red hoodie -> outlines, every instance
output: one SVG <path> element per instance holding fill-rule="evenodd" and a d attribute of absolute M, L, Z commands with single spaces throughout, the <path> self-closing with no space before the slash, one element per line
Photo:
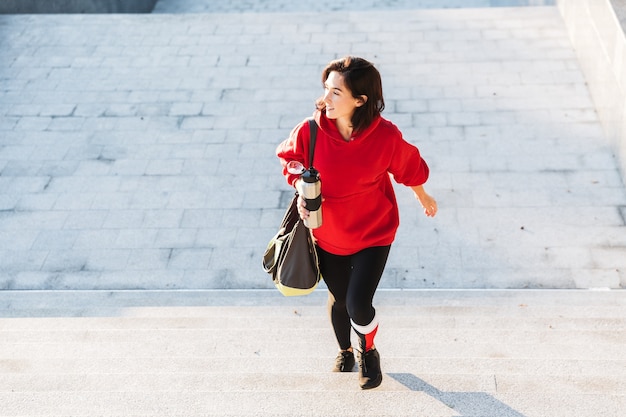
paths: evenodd
<path fill-rule="evenodd" d="M 319 127 L 315 149 L 313 166 L 320 172 L 322 196 L 324 200 L 322 205 L 323 225 L 312 231 L 319 246 L 326 251 L 338 255 L 349 255 L 369 247 L 390 245 L 393 241 L 399 224 L 399 213 L 390 175 L 400 184 L 415 186 L 425 183 L 429 174 L 429 169 L 416 147 L 404 140 L 398 128 L 389 121 L 381 117 L 376 118 L 369 127 L 353 136 L 350 141 L 344 140 L 338 130 L 334 120 L 328 119 L 324 113 L 317 111 L 315 117 Z M 295 159 L 307 167 L 310 138 L 308 122 L 304 121 L 294 128 L 289 137 L 279 145 L 276 152 L 283 167 L 283 173 L 291 186 L 300 175 L 288 174 L 285 164 Z"/>

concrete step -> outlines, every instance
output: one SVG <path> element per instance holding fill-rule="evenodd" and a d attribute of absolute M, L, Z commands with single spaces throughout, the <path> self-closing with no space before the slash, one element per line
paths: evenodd
<path fill-rule="evenodd" d="M 619 416 L 626 408 L 626 333 L 624 329 L 626 297 L 619 291 L 378 291 L 376 303 L 382 321 L 376 342 L 382 356 L 384 382 L 380 388 L 366 393 L 359 390 L 356 373 L 336 374 L 330 371 L 337 349 L 325 312 L 325 291 L 317 291 L 308 297 L 284 298 L 275 291 L 242 291 L 144 292 L 0 292 L 0 399 L 2 416 L 71 415 L 131 416 L 135 415 L 286 416 L 406 416 L 410 415 L 507 417 L 560 416 Z"/>
<path fill-rule="evenodd" d="M 168 328 L 162 320 L 154 319 L 148 328 L 135 327 L 114 328 L 115 322 L 101 328 L 95 323 L 89 322 L 84 329 L 57 329 L 58 325 L 53 321 L 45 323 L 55 329 L 33 329 L 24 324 L 20 330 L 3 329 L 3 337 L 7 343 L 31 345 L 35 348 L 42 348 L 45 344 L 58 345 L 80 341 L 86 344 L 98 346 L 117 343 L 140 344 L 162 346 L 164 336 L 171 336 L 173 342 L 183 341 L 190 342 L 194 340 L 211 345 L 218 351 L 225 348 L 232 340 L 249 339 L 248 334 L 252 333 L 252 339 L 260 332 L 267 333 L 267 343 L 271 345 L 277 340 L 282 342 L 286 340 L 303 348 L 326 333 L 327 324 L 325 319 L 292 321 L 288 320 L 269 320 L 265 323 L 256 323 L 243 317 L 236 321 L 227 320 L 230 328 L 190 325 L 183 319 L 176 320 L 175 328 Z M 393 339 L 403 342 L 405 337 L 411 339 L 416 336 L 412 333 L 417 332 L 428 345 L 453 342 L 458 344 L 497 345 L 498 341 L 508 338 L 523 340 L 525 344 L 558 344 L 563 342 L 563 336 L 575 329 L 578 334 L 576 344 L 584 345 L 591 351 L 594 346 L 586 346 L 599 339 L 614 340 L 622 340 L 626 335 L 625 329 L 582 330 L 572 326 L 568 329 L 561 329 L 555 325 L 540 327 L 533 324 L 517 328 L 493 329 L 483 325 L 476 329 L 468 329 L 460 323 L 452 328 L 421 327 L 410 316 L 388 321 L 389 310 L 380 309 L 380 313 L 385 317 L 383 333 L 387 327 L 394 329 Z M 295 335 L 305 331 L 311 337 L 307 340 L 293 339 Z M 604 327 L 603 319 L 597 317 L 595 327 Z M 216 346 L 215 336 L 226 341 Z M 427 311 L 416 311 L 415 314 L 429 315 Z M 515 326 L 517 322 L 512 322 L 509 326 Z M 20 348 L 14 347 L 17 353 Z"/>

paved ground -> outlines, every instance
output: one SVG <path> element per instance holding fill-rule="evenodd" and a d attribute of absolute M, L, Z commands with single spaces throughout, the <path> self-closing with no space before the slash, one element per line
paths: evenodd
<path fill-rule="evenodd" d="M 360 392 L 356 373 L 336 374 L 329 371 L 337 352 L 325 314 L 323 290 L 301 299 L 287 299 L 272 291 L 227 291 L 209 292 L 0 292 L 0 416 L 251 416 L 508 417 L 622 417 L 626 412 L 626 299 L 621 291 L 427 291 L 380 291 L 376 300 L 382 320 L 376 343 L 382 355 L 384 383 L 374 391 Z"/>
<path fill-rule="evenodd" d="M 403 223 L 381 286 L 389 288 L 523 288 L 622 287 L 626 281 L 626 193 L 609 146 L 605 141 L 588 92 L 556 7 L 345 11 L 272 13 L 2 16 L 0 22 L 0 287 L 7 289 L 66 289 L 271 288 L 260 266 L 261 256 L 279 221 L 290 192 L 280 175 L 273 150 L 295 124 L 311 113 L 313 100 L 320 94 L 319 70 L 328 60 L 347 53 L 362 55 L 377 63 L 383 75 L 388 107 L 385 113 L 420 148 L 433 170 L 427 188 L 438 198 L 441 208 L 437 219 L 425 219 L 407 190 L 398 189 Z"/>

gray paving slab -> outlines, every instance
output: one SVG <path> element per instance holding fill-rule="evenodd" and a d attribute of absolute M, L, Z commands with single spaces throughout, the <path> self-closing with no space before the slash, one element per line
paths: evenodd
<path fill-rule="evenodd" d="M 379 290 L 375 301 L 382 319 L 376 345 L 382 354 L 384 381 L 376 391 L 360 392 L 355 373 L 337 374 L 329 371 L 337 349 L 325 314 L 326 291 L 320 290 L 306 297 L 286 298 L 274 290 L 218 290 L 206 291 L 0 291 L 0 416 L 76 415 L 123 416 L 159 415 L 164 416 L 466 416 L 470 417 L 621 416 L 626 410 L 626 364 L 624 323 L 626 300 L 623 291 L 553 290 Z"/>
<path fill-rule="evenodd" d="M 280 220 L 288 190 L 273 151 L 293 126 L 311 113 L 313 100 L 320 94 L 319 71 L 327 61 L 343 54 L 360 54 L 376 63 L 383 74 L 387 105 L 385 113 L 421 149 L 433 172 L 427 187 L 439 201 L 440 213 L 435 219 L 425 219 L 409 191 L 398 188 L 402 223 L 381 288 L 622 288 L 626 280 L 626 192 L 609 146 L 606 142 L 564 25 L 555 7 L 499 7 L 459 9 L 394 9 L 392 1 L 385 10 L 278 11 L 283 3 L 265 1 L 243 13 L 157 13 L 149 15 L 1 15 L 0 21 L 0 289 L 135 289 L 272 288 L 260 265 L 261 254 Z"/>

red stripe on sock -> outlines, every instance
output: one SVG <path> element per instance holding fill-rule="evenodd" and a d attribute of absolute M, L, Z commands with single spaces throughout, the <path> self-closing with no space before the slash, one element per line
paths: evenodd
<path fill-rule="evenodd" d="M 365 347 L 365 352 L 371 350 L 374 344 L 374 339 L 376 335 L 378 328 L 378 324 L 373 331 L 365 335 L 366 346 Z"/>

